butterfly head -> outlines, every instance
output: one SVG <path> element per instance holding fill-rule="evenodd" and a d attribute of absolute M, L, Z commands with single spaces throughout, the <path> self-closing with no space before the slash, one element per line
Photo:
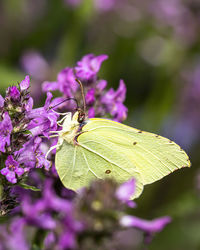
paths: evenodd
<path fill-rule="evenodd" d="M 78 116 L 77 120 L 80 124 L 84 122 L 86 118 L 86 114 L 85 111 L 81 110 L 83 109 L 78 108 L 77 110 L 78 114 Z"/>

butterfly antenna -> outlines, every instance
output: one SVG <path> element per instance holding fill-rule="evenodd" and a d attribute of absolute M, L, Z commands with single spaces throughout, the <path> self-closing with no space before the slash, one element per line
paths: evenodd
<path fill-rule="evenodd" d="M 86 113 L 86 106 L 85 97 L 84 90 L 82 82 L 78 79 L 77 78 L 75 79 L 78 84 L 80 85 L 82 98 L 83 102 L 83 112 Z"/>
<path fill-rule="evenodd" d="M 67 101 L 72 100 L 75 102 L 76 102 L 76 109 L 78 109 L 79 108 L 77 100 L 74 98 L 67 98 L 65 99 L 59 103 L 51 107 L 52 106 L 49 106 L 48 111 L 58 106 Z"/>

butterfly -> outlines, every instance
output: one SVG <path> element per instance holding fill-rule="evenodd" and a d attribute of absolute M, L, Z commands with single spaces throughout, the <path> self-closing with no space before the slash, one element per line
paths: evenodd
<path fill-rule="evenodd" d="M 60 179 L 65 187 L 76 191 L 81 188 L 89 185 L 92 180 L 98 179 L 113 178 L 117 183 L 122 183 L 132 178 L 135 178 L 136 184 L 136 188 L 133 198 L 137 197 L 142 193 L 144 185 L 152 183 L 160 179 L 178 169 L 185 167 L 190 167 L 191 163 L 187 155 L 183 149 L 173 141 L 158 135 L 136 129 L 118 122 L 107 119 L 99 118 L 86 118 L 83 111 L 79 110 L 72 116 L 71 112 L 67 113 L 61 121 L 60 124 L 62 128 L 60 131 L 54 131 L 59 138 L 56 147 L 55 166 Z"/>

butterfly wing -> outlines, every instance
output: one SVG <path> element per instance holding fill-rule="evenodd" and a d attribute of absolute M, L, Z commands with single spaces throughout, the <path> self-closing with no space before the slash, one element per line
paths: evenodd
<path fill-rule="evenodd" d="M 156 181 L 162 178 L 172 172 L 183 167 L 190 167 L 191 164 L 187 155 L 176 143 L 166 138 L 150 133 L 138 130 L 122 124 L 120 123 L 104 119 L 93 118 L 89 120 L 87 124 L 82 129 L 83 133 L 77 138 L 79 145 L 91 152 L 93 151 L 105 156 L 109 156 L 110 161 L 115 160 L 122 168 L 124 165 L 124 157 L 129 162 L 130 168 L 136 168 L 142 177 L 142 183 L 145 185 Z M 114 179 L 118 170 L 117 168 L 113 174 Z M 123 160 L 120 158 L 123 154 Z M 93 162 L 93 163 L 95 167 L 95 162 Z M 134 174 L 131 176 L 135 177 Z"/>
<path fill-rule="evenodd" d="M 79 136 L 81 144 L 77 145 L 73 145 L 68 143 L 64 141 L 61 147 L 57 150 L 56 155 L 55 163 L 58 174 L 64 186 L 70 189 L 75 190 L 89 185 L 92 180 L 97 179 L 104 179 L 108 177 L 114 178 L 117 182 L 122 183 L 128 180 L 134 176 L 136 180 L 136 192 L 132 198 L 139 196 L 143 189 L 143 185 L 141 175 L 133 164 L 124 156 L 123 152 L 118 152 L 118 146 L 115 147 L 111 142 L 105 140 L 101 136 L 88 132 L 90 133 L 85 133 Z"/>

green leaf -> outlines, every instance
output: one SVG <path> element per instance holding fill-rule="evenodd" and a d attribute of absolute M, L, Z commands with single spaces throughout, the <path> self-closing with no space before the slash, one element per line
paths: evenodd
<path fill-rule="evenodd" d="M 22 132 L 25 134 L 31 134 L 32 136 L 32 132 L 30 130 L 26 130 Z"/>
<path fill-rule="evenodd" d="M 42 191 L 34 186 L 29 185 L 24 183 L 19 183 L 19 187 L 20 186 L 25 189 L 28 189 L 34 191 Z"/>

